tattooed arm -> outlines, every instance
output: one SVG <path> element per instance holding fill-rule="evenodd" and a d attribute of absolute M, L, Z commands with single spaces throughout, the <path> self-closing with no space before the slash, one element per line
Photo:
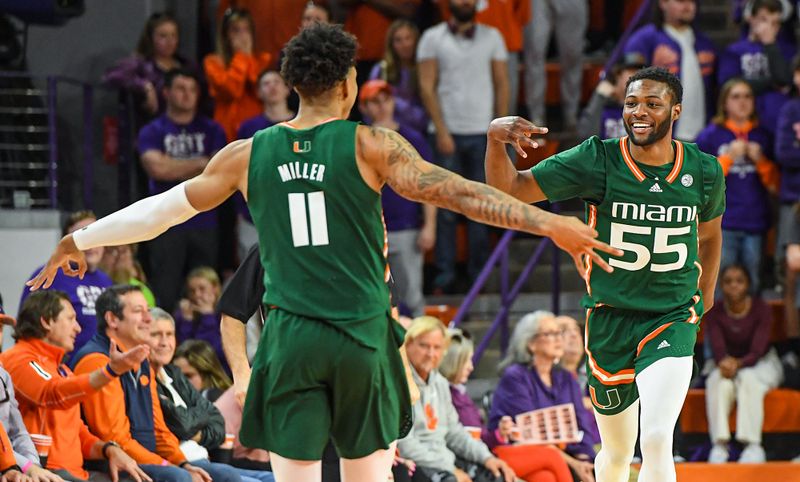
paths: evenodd
<path fill-rule="evenodd" d="M 524 203 L 490 186 L 467 180 L 456 174 L 425 161 L 403 137 L 396 132 L 382 128 L 361 126 L 358 131 L 358 148 L 360 158 L 374 169 L 382 181 L 388 183 L 397 193 L 411 200 L 427 203 L 463 214 L 476 221 L 500 227 L 518 230 L 551 237 L 557 245 L 572 255 L 581 273 L 581 255 L 589 254 L 603 269 L 611 269 L 594 250 L 597 249 L 621 256 L 619 251 L 595 239 L 598 233 L 575 218 L 556 215 Z"/>

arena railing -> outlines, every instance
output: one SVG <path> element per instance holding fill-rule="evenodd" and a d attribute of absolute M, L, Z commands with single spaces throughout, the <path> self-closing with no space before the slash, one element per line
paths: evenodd
<path fill-rule="evenodd" d="M 552 248 L 551 267 L 551 311 L 557 314 L 561 311 L 559 305 L 561 292 L 560 277 L 559 248 L 548 238 L 542 238 L 513 285 L 509 289 L 509 251 L 516 231 L 507 230 L 500 239 L 481 272 L 465 297 L 450 325 L 456 327 L 461 324 L 499 262 L 500 290 L 500 308 L 489 328 L 474 350 L 473 363 L 476 367 L 496 333 L 500 331 L 500 342 L 501 354 L 504 355 L 508 347 L 509 335 L 509 313 L 527 280 L 541 259 L 547 247 Z M 652 6 L 652 0 L 644 0 L 626 28 L 617 44 L 605 64 L 603 72 L 608 72 L 622 57 L 624 46 L 631 35 L 645 20 Z M 552 205 L 553 211 L 558 212 L 558 205 Z"/>

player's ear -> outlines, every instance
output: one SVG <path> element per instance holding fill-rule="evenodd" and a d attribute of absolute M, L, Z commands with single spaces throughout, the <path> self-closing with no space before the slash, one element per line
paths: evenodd
<path fill-rule="evenodd" d="M 680 116 L 682 109 L 682 104 L 679 103 L 672 106 L 672 117 L 673 121 L 677 121 L 680 117 Z"/>

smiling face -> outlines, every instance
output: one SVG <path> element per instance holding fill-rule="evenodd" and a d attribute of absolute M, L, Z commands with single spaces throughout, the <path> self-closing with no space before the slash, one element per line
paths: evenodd
<path fill-rule="evenodd" d="M 649 146 L 661 140 L 671 133 L 672 123 L 679 118 L 681 108 L 680 104 L 673 105 L 672 96 L 668 87 L 665 83 L 647 79 L 633 81 L 628 87 L 624 103 L 623 113 L 624 127 L 633 144 L 639 146 Z"/>
<path fill-rule="evenodd" d="M 540 321 L 538 331 L 528 343 L 528 349 L 533 355 L 535 359 L 546 359 L 554 362 L 563 356 L 564 352 L 564 331 L 555 317 L 551 318 L 545 318 Z"/>
<path fill-rule="evenodd" d="M 76 317 L 76 312 L 69 301 L 61 299 L 61 310 L 56 318 L 52 320 L 41 320 L 42 325 L 45 329 L 46 333 L 44 340 L 49 343 L 63 349 L 67 352 L 71 352 L 74 348 L 74 342 L 81 329 Z"/>
<path fill-rule="evenodd" d="M 420 335 L 406 343 L 406 349 L 409 362 L 423 379 L 426 381 L 430 372 L 438 368 L 445 350 L 446 340 L 444 333 L 440 329 L 436 329 Z"/>
<path fill-rule="evenodd" d="M 169 364 L 174 354 L 176 346 L 175 326 L 173 321 L 166 319 L 153 320 L 151 327 L 150 352 L 150 359 L 154 366 L 163 366 Z"/>
<path fill-rule="evenodd" d="M 112 334 L 127 348 L 140 344 L 149 344 L 151 339 L 151 328 L 152 320 L 146 300 L 141 291 L 135 290 L 119 296 L 123 306 L 123 316 L 120 320 L 110 312 L 106 312 L 108 326 L 112 330 Z"/>

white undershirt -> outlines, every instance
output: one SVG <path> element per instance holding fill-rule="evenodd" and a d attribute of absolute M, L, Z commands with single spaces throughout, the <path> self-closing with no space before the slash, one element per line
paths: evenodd
<path fill-rule="evenodd" d="M 682 111 L 680 120 L 676 125 L 674 136 L 679 139 L 687 141 L 694 141 L 699 132 L 705 127 L 706 111 L 705 86 L 700 68 L 699 62 L 695 48 L 695 36 L 692 28 L 686 28 L 680 31 L 669 25 L 665 25 L 664 29 L 667 34 L 678 43 L 681 49 L 681 63 L 680 68 L 683 91 Z"/>

